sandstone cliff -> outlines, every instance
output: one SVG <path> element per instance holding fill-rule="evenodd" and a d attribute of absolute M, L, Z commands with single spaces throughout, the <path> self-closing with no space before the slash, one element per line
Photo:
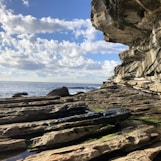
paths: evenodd
<path fill-rule="evenodd" d="M 161 92 L 160 80 L 161 76 L 161 14 L 161 1 L 157 0 L 153 1 L 154 0 L 93 0 L 92 3 L 91 20 L 96 29 L 101 30 L 104 34 L 104 40 L 111 42 L 116 42 L 125 44 L 129 46 L 129 50 L 123 52 L 119 55 L 122 62 L 121 64 L 115 68 L 115 74 L 111 81 L 118 83 L 126 83 L 149 89 L 154 91 Z"/>

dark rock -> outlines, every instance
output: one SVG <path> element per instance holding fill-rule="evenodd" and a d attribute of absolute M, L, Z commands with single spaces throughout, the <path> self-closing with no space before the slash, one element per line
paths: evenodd
<path fill-rule="evenodd" d="M 12 96 L 13 97 L 18 97 L 27 96 L 29 94 L 26 92 L 19 92 L 21 93 L 17 93 Z"/>
<path fill-rule="evenodd" d="M 78 92 L 74 95 L 77 95 L 85 93 L 86 92 Z"/>
<path fill-rule="evenodd" d="M 53 90 L 46 95 L 48 96 L 59 96 L 63 97 L 68 96 L 70 95 L 67 87 L 60 87 L 62 88 L 58 88 Z"/>

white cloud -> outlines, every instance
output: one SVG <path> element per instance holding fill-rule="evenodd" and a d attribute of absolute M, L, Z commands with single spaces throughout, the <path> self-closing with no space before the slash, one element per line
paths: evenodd
<path fill-rule="evenodd" d="M 23 4 L 28 7 L 29 7 L 29 0 L 22 0 Z"/>
<path fill-rule="evenodd" d="M 9 34 L 20 34 L 25 33 L 29 34 L 44 33 L 51 33 L 65 31 L 69 30 L 70 31 L 74 31 L 74 33 L 79 32 L 77 31 L 82 29 L 80 28 L 86 28 L 86 31 L 78 35 L 92 36 L 93 33 L 96 32 L 91 26 L 89 19 L 86 20 L 76 19 L 72 21 L 67 21 L 58 19 L 54 19 L 50 17 L 44 17 L 40 19 L 37 19 L 37 18 L 30 15 L 24 16 L 22 14 L 14 15 L 11 11 L 7 10 L 3 7 L 3 9 L 1 6 L 0 11 L 1 16 L 0 18 L 0 22 L 2 25 L 1 27 Z"/>
<path fill-rule="evenodd" d="M 103 71 L 103 73 L 106 73 L 106 76 L 109 77 L 113 75 L 114 73 L 114 69 L 119 63 L 119 62 L 112 60 L 113 61 L 105 60 L 102 67 Z"/>
<path fill-rule="evenodd" d="M 30 80 L 35 79 L 46 81 L 54 80 L 55 81 L 61 80 L 66 81 L 93 81 L 92 83 L 99 82 L 103 79 L 105 79 L 113 74 L 113 69 L 119 62 L 106 60 L 103 62 L 90 58 L 86 58 L 86 54 L 115 54 L 120 52 L 126 48 L 126 47 L 119 44 L 106 43 L 104 40 L 97 40 L 97 36 L 98 32 L 93 28 L 89 19 L 85 20 L 81 19 L 76 19 L 71 21 L 67 21 L 58 19 L 54 19 L 50 17 L 44 17 L 39 19 L 30 15 L 26 16 L 21 14 L 15 15 L 13 11 L 6 9 L 5 5 L 0 2 L 0 25 L 2 29 L 0 32 L 0 68 L 1 70 L 5 69 L 6 74 L 2 73 L 2 77 L 17 79 L 26 79 Z M 49 33 L 53 34 L 56 32 L 68 32 L 73 39 L 77 41 L 63 40 L 61 41 L 39 37 L 38 34 L 42 34 Z M 27 5 L 29 1 L 22 1 Z M 81 37 L 84 38 L 80 41 L 78 41 Z"/>

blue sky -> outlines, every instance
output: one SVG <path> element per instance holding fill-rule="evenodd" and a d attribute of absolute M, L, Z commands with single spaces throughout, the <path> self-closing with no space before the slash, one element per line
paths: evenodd
<path fill-rule="evenodd" d="M 21 81 L 68 82 L 91 83 L 101 83 L 107 80 L 108 77 L 112 76 L 114 67 L 120 63 L 118 56 L 119 52 L 126 50 L 126 46 L 119 44 L 108 43 L 104 41 L 102 33 L 93 27 L 90 20 L 90 0 L 16 0 L 0 0 L 0 76 L 0 81 Z"/>

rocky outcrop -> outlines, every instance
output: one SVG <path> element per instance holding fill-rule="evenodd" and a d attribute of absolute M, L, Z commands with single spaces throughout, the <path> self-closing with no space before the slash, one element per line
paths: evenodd
<path fill-rule="evenodd" d="M 119 55 L 122 62 L 121 64 L 115 68 L 115 75 L 111 79 L 113 82 L 127 84 L 144 88 L 149 89 L 153 91 L 161 92 L 160 82 L 161 74 L 161 64 L 160 60 L 161 54 L 161 44 L 160 40 L 161 36 L 161 22 L 160 18 L 161 14 L 161 0 L 156 0 L 154 4 L 154 2 L 150 0 L 133 0 L 129 1 L 125 0 L 93 0 L 92 5 L 91 18 L 93 25 L 97 29 L 101 30 L 104 34 L 105 40 L 111 42 L 123 43 L 129 46 L 129 50 L 123 52 Z"/>
<path fill-rule="evenodd" d="M 82 93 L 68 97 L 57 97 L 53 96 L 39 97 L 2 98 L 0 101 L 1 118 L 0 125 L 0 149 L 4 149 L 0 156 L 0 160 L 11 160 L 15 161 L 19 160 L 32 161 L 38 160 L 43 161 L 48 160 L 55 161 L 53 160 L 65 161 L 69 160 L 77 161 L 82 160 L 86 161 L 109 160 L 133 158 L 135 153 L 139 157 L 143 157 L 145 153 L 149 154 L 146 157 L 156 161 L 160 154 L 161 145 L 160 138 L 161 113 L 160 106 L 161 101 L 159 96 L 156 94 L 151 92 L 135 89 L 129 86 L 118 85 L 114 83 L 105 83 L 101 88 L 87 93 Z M 23 115 L 25 119 L 21 119 Z M 15 157 L 11 157 L 12 154 Z"/>

